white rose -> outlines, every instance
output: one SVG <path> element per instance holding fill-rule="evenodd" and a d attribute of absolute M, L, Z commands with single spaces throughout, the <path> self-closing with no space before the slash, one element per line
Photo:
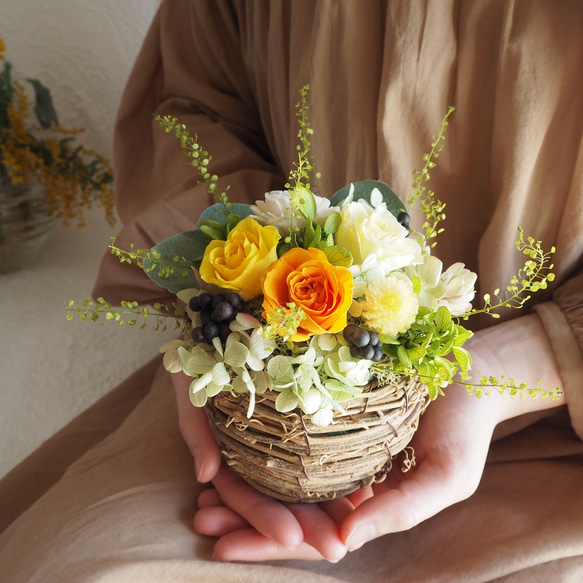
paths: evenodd
<path fill-rule="evenodd" d="M 381 203 L 375 209 L 362 199 L 357 202 L 351 202 L 341 209 L 340 214 L 342 221 L 340 227 L 335 236 L 336 243 L 347 248 L 351 252 L 354 264 L 361 265 L 370 254 L 375 254 L 378 261 L 382 262 L 387 272 L 420 262 L 422 251 L 419 244 L 408 237 L 408 232 L 387 209 L 385 203 Z"/>
<path fill-rule="evenodd" d="M 252 216 L 262 225 L 266 226 L 268 225 L 276 227 L 281 234 L 285 235 L 289 233 L 291 222 L 290 191 L 272 191 L 265 194 L 265 200 L 256 201 L 256 205 L 251 205 Z M 339 210 L 338 207 L 330 206 L 330 200 L 313 194 L 317 206 L 315 222 L 320 225 L 323 226 L 328 216 L 333 212 Z M 294 220 L 294 224 L 301 229 L 306 225 L 304 217 Z"/>
<path fill-rule="evenodd" d="M 438 303 L 448 308 L 453 316 L 460 316 L 471 310 L 471 302 L 475 295 L 475 283 L 477 278 L 477 274 L 465 268 L 463 263 L 458 262 L 450 266 L 441 276 L 441 281 L 445 287 L 444 298 Z"/>

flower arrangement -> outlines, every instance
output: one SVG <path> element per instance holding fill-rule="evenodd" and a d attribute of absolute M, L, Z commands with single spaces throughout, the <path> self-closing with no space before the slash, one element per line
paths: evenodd
<path fill-rule="evenodd" d="M 74 221 L 79 225 L 84 225 L 84 209 L 92 206 L 94 200 L 104 208 L 107 221 L 111 224 L 115 223 L 113 207 L 112 171 L 109 164 L 102 156 L 76 143 L 76 137 L 82 130 L 68 129 L 60 126 L 49 90 L 38 80 L 28 79 L 34 94 L 34 104 L 33 108 L 37 124 L 31 120 L 31 106 L 25 86 L 13 77 L 11 63 L 5 60 L 5 42 L 0 38 L 0 63 L 4 64 L 0 72 L 0 186 L 29 184 L 37 182 L 42 186 L 49 214 L 57 214 L 66 225 Z"/>
<path fill-rule="evenodd" d="M 550 253 L 520 229 L 516 246 L 528 259 L 503 293 L 486 294 L 482 308 L 473 308 L 477 275 L 458 262 L 446 268 L 433 253 L 445 207 L 425 185 L 443 147 L 450 107 L 420 171 L 416 171 L 411 193 L 405 204 L 387 184 L 374 180 L 351 183 L 328 199 L 315 194 L 311 187 L 310 128 L 305 86 L 296 110 L 300 126 L 298 156 L 284 190 L 271 192 L 253 205 L 228 202 L 227 190 L 217 193 L 218 177 L 209 172 L 211 157 L 175 118 L 156 117 L 161 126 L 180 140 L 184 154 L 219 202 L 203 212 L 195 230 L 173 236 L 148 250 L 111 248 L 122 262 L 137 263 L 152 280 L 177 295 L 178 303 L 149 307 L 127 300 L 117 309 L 102 298 L 68 306 L 68 318 L 113 321 L 136 325 L 140 319 L 155 318 L 159 329 L 173 318 L 182 335 L 161 347 L 165 369 L 172 373 L 181 372 L 191 378 L 190 399 L 194 406 L 205 408 L 226 460 L 243 478 L 263 492 L 282 500 L 315 502 L 343 495 L 386 477 L 395 454 L 405 450 L 404 470 L 415 463 L 407 446 L 428 403 L 439 396 L 454 379 L 480 398 L 494 389 L 518 396 L 559 394 L 503 377 L 481 376 L 476 383 L 470 379 L 471 355 L 462 345 L 474 334 L 463 323 L 480 312 L 496 317 L 498 308 L 521 308 L 533 292 L 544 289 L 553 278 Z M 411 232 L 407 205 L 419 204 L 425 219 L 421 232 Z"/>
<path fill-rule="evenodd" d="M 248 394 L 247 416 L 252 417 L 256 397 L 268 390 L 277 392 L 276 408 L 281 413 L 299 409 L 317 425 L 326 426 L 332 422 L 334 411 L 343 411 L 343 402 L 360 395 L 371 383 L 386 384 L 400 376 L 419 377 L 434 400 L 455 378 L 480 397 L 492 387 L 515 394 L 553 394 L 541 388 L 517 384 L 513 379 L 481 377 L 478 383 L 470 383 L 471 355 L 462 345 L 474 334 L 461 323 L 477 313 L 488 313 L 497 318 L 497 308 L 520 308 L 530 296 L 553 280 L 549 253 L 519 229 L 517 248 L 528 257 L 524 267 L 508 286 L 504 297 L 486 295 L 484 308 L 472 309 L 477 275 L 458 262 L 446 268 L 431 252 L 445 216 L 443 204 L 424 186 L 443 146 L 450 109 L 444 119 L 421 171 L 417 171 L 408 204 L 419 202 L 426 218 L 422 233 L 411 233 L 406 204 L 384 183 L 372 180 L 349 184 L 328 200 L 311 192 L 310 127 L 307 115 L 307 87 L 302 90 L 297 116 L 300 124 L 298 158 L 285 190 L 270 192 L 254 205 L 229 203 L 226 191 L 216 194 L 217 177 L 208 170 L 211 157 L 175 118 L 158 118 L 160 125 L 179 139 L 190 162 L 220 202 L 204 211 L 194 232 L 178 234 L 150 249 L 125 251 L 111 246 L 121 261 L 137 262 L 152 279 L 175 294 L 185 306 L 185 324 L 177 306 L 155 306 L 153 311 L 125 301 L 119 311 L 102 299 L 68 306 L 70 319 L 76 311 L 83 319 L 104 317 L 124 323 L 123 315 L 173 317 L 183 329 L 183 336 L 162 346 L 167 371 L 184 373 L 192 378 L 190 394 L 193 405 L 201 407 L 221 391 Z"/>

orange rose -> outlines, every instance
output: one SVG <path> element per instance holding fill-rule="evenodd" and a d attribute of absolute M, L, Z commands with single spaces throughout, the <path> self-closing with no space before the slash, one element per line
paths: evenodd
<path fill-rule="evenodd" d="M 280 257 L 269 269 L 263 283 L 264 302 L 263 307 L 266 313 L 292 302 L 304 311 L 305 317 L 295 335 L 291 337 L 292 342 L 306 340 L 309 336 L 328 332 L 333 333 L 341 331 L 346 325 L 346 315 L 352 301 L 353 277 L 348 269 L 330 264 L 322 251 L 314 248 L 307 249 L 293 248 Z"/>

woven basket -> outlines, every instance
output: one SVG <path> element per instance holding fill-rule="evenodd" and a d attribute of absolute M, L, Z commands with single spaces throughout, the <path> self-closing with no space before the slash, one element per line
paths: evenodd
<path fill-rule="evenodd" d="M 327 427 L 320 427 L 311 423 L 310 416 L 298 412 L 280 413 L 275 408 L 277 393 L 270 391 L 258 398 L 252 419 L 246 418 L 248 396 L 224 393 L 210 399 L 205 408 L 225 459 L 233 471 L 258 490 L 276 499 L 291 502 L 318 502 L 333 499 L 385 479 L 392 466 L 392 459 L 408 445 L 417 429 L 419 420 L 429 401 L 427 388 L 415 378 L 403 377 L 399 382 L 386 386 L 371 386 L 362 395 L 343 404 L 346 416 L 335 412 L 333 423 Z"/>

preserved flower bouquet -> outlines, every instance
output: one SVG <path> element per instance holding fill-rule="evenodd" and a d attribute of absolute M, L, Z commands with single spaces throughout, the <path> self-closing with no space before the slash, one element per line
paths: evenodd
<path fill-rule="evenodd" d="M 176 294 L 180 303 L 170 306 L 141 307 L 130 301 L 115 309 L 102 298 L 77 306 L 71 301 L 68 317 L 136 323 L 139 317 L 176 318 L 182 336 L 161 347 L 165 369 L 191 377 L 190 398 L 194 406 L 205 407 L 227 463 L 247 481 L 265 493 L 284 500 L 315 502 L 343 495 L 385 477 L 396 454 L 407 449 L 424 409 L 456 379 L 479 397 L 493 388 L 517 395 L 553 394 L 541 388 L 517 384 L 513 379 L 486 377 L 470 383 L 471 355 L 463 346 L 473 333 L 462 324 L 471 316 L 505 307 L 520 308 L 532 292 L 543 289 L 553 277 L 548 257 L 539 243 L 519 232 L 517 248 L 528 257 L 522 270 L 509 284 L 504 295 L 486 296 L 483 308 L 472 309 L 477 275 L 458 262 L 446 268 L 432 252 L 445 206 L 424 185 L 443 145 L 449 110 L 416 178 L 407 204 L 419 204 L 426 219 L 421 232 L 411 232 L 406 204 L 386 184 L 373 180 L 350 184 L 327 200 L 311 191 L 310 129 L 305 87 L 297 111 L 300 126 L 298 156 L 285 190 L 268 193 L 254 205 L 229 203 L 227 192 L 217 193 L 217 176 L 210 175 L 210 156 L 175 118 L 157 118 L 163 127 L 178 138 L 193 167 L 219 201 L 203 213 L 194 231 L 178 234 L 147 250 L 111 248 L 121 261 L 136 262 L 155 282 Z M 415 462 L 408 449 L 404 466 Z"/>

